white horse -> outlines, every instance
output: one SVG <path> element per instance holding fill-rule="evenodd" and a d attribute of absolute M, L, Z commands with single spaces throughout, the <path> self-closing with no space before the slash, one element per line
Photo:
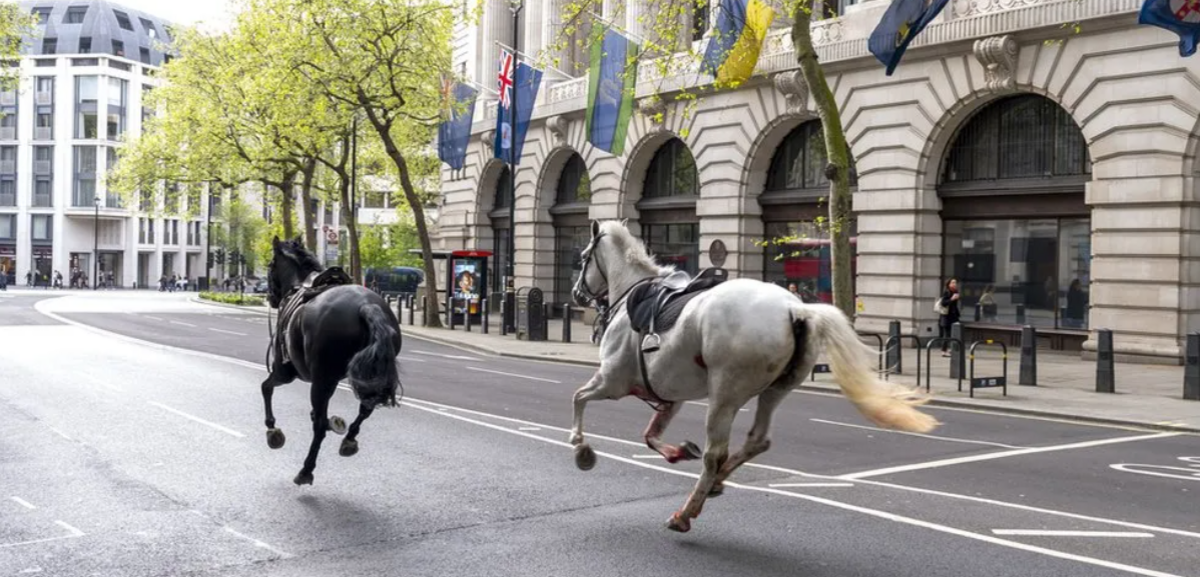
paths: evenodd
<path fill-rule="evenodd" d="M 644 434 L 646 444 L 672 462 L 702 457 L 691 442 L 678 447 L 660 441 L 662 433 L 686 401 L 708 398 L 706 444 L 703 453 L 704 470 L 683 508 L 671 515 L 668 528 L 685 533 L 708 497 L 720 494 L 729 475 L 746 462 L 769 449 L 769 420 L 781 401 L 810 374 L 821 351 L 827 348 L 831 369 L 845 395 L 867 419 L 880 426 L 909 432 L 928 432 L 939 424 L 934 418 L 913 408 L 926 402 L 916 392 L 881 380 L 871 367 L 875 352 L 862 343 L 846 316 L 834 306 L 804 303 L 782 287 L 751 279 L 728 279 L 684 304 L 676 325 L 661 334 L 660 349 L 645 354 L 645 380 L 639 363 L 640 335 L 633 330 L 626 306 L 627 296 L 634 287 L 675 273 L 673 268 L 656 265 L 640 240 L 634 237 L 622 222 L 592 223 L 592 239 L 582 254 L 582 271 L 573 289 L 573 297 L 580 307 L 615 294 L 600 346 L 601 365 L 595 375 L 574 394 L 574 420 L 570 439 L 579 469 L 590 470 L 597 457 L 583 437 L 583 415 L 586 404 L 593 399 L 618 399 L 631 395 L 660 405 Z M 729 456 L 730 429 L 739 409 L 754 397 L 759 397 L 754 422 L 742 450 Z"/>

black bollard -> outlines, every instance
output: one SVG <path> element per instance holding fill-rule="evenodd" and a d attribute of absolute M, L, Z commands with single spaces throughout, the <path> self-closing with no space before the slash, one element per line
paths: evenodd
<path fill-rule="evenodd" d="M 982 306 L 979 302 L 974 305 L 974 322 L 980 322 L 982 318 Z"/>
<path fill-rule="evenodd" d="M 1036 328 L 1026 325 L 1022 330 L 1019 385 L 1037 386 L 1037 362 L 1036 358 L 1037 344 Z"/>
<path fill-rule="evenodd" d="M 563 317 L 562 340 L 565 344 L 571 342 L 571 309 L 569 303 L 563 303 Z"/>
<path fill-rule="evenodd" d="M 415 321 L 415 295 L 408 295 L 407 301 L 409 312 L 409 324 L 410 326 L 414 325 Z"/>
<path fill-rule="evenodd" d="M 889 322 L 888 334 L 889 344 L 885 358 L 887 372 L 902 373 L 902 349 L 903 343 L 901 339 L 901 323 L 897 319 Z"/>
<path fill-rule="evenodd" d="M 1016 307 L 1016 324 L 1020 325 L 1024 325 L 1026 322 L 1026 317 L 1025 306 L 1022 304 L 1018 304 Z"/>
<path fill-rule="evenodd" d="M 1186 400 L 1200 401 L 1200 333 L 1192 333 L 1187 336 L 1187 340 L 1185 358 L 1185 370 L 1184 377 L 1183 398 Z"/>
<path fill-rule="evenodd" d="M 508 299 L 501 299 L 500 312 L 500 318 L 501 322 L 500 324 L 501 336 L 507 336 L 508 332 L 508 325 L 505 319 L 509 318 L 507 309 L 508 303 Z"/>
<path fill-rule="evenodd" d="M 949 367 L 949 378 L 954 379 L 958 379 L 962 378 L 964 367 L 964 359 L 965 353 L 964 348 L 963 331 L 961 323 L 956 322 L 951 325 L 950 335 L 951 339 L 957 340 L 957 345 L 952 342 L 950 350 L 952 351 Z"/>
<path fill-rule="evenodd" d="M 448 295 L 445 303 L 446 307 L 446 311 L 447 323 L 449 329 L 453 331 L 455 327 L 453 311 L 453 302 L 452 297 Z"/>
<path fill-rule="evenodd" d="M 481 300 L 481 334 L 489 334 L 490 315 L 489 302 L 486 297 Z"/>
<path fill-rule="evenodd" d="M 471 332 L 471 320 L 470 301 L 469 299 L 465 302 L 464 309 L 464 328 L 466 332 Z"/>
<path fill-rule="evenodd" d="M 1114 355 L 1113 350 L 1113 337 L 1111 329 L 1102 329 L 1098 331 L 1097 354 L 1096 392 L 1105 393 L 1115 393 Z"/>

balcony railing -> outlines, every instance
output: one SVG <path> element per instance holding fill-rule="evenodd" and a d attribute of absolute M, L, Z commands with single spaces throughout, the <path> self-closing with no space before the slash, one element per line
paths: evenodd
<path fill-rule="evenodd" d="M 0 193 L 0 207 L 16 207 L 16 193 Z"/>
<path fill-rule="evenodd" d="M 95 200 L 96 196 L 94 190 L 85 190 L 76 191 L 72 196 L 72 207 L 77 208 L 93 208 L 95 205 Z"/>
<path fill-rule="evenodd" d="M 0 174 L 16 174 L 16 160 L 0 160 Z"/>
<path fill-rule="evenodd" d="M 9 106 L 17 104 L 17 97 L 15 92 L 8 91 L 10 92 L 0 92 L 0 105 L 5 105 Z"/>
<path fill-rule="evenodd" d="M 35 193 L 33 196 L 33 207 L 48 208 L 53 206 L 53 198 L 51 194 L 41 194 Z"/>
<path fill-rule="evenodd" d="M 11 141 L 17 139 L 17 127 L 0 127 L 0 140 Z"/>
<path fill-rule="evenodd" d="M 119 195 L 115 195 L 110 193 L 106 195 L 106 199 L 105 204 L 106 208 L 119 209 L 124 209 L 124 204 L 122 199 Z"/>
<path fill-rule="evenodd" d="M 35 127 L 34 132 L 34 139 L 40 141 L 48 141 L 53 140 L 53 127 Z"/>
<path fill-rule="evenodd" d="M 35 104 L 41 106 L 45 106 L 52 105 L 54 100 L 53 93 L 49 92 L 36 92 L 35 95 Z"/>
<path fill-rule="evenodd" d="M 46 160 L 39 160 L 34 162 L 34 173 L 38 175 L 48 175 L 52 174 L 52 161 Z"/>

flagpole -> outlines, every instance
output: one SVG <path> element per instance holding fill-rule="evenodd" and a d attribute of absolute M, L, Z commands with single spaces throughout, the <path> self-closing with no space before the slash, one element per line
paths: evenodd
<path fill-rule="evenodd" d="M 528 57 L 532 60 L 536 60 L 536 58 L 532 58 L 527 54 L 519 51 L 512 47 L 510 47 L 498 40 L 493 42 L 498 46 L 510 50 L 515 54 L 519 54 Z M 545 65 L 545 68 L 562 76 L 567 79 L 573 79 L 576 78 L 552 66 Z"/>
<path fill-rule="evenodd" d="M 515 225 L 516 179 L 518 159 L 515 154 L 517 140 L 519 57 L 519 16 L 523 6 L 523 0 L 510 0 L 513 17 L 513 81 L 511 85 L 510 106 L 509 154 L 510 178 L 509 220 L 505 291 L 505 314 L 501 321 L 507 325 L 509 331 L 515 334 L 516 330 L 515 314 L 516 310 L 515 281 Z"/>

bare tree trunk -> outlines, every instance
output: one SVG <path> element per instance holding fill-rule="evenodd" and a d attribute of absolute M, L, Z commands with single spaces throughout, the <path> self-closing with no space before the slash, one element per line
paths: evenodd
<path fill-rule="evenodd" d="M 825 172 L 830 181 L 829 226 L 831 241 L 831 269 L 834 304 L 852 320 L 856 313 L 852 282 L 852 253 L 849 240 L 852 212 L 852 200 L 849 188 L 849 151 L 836 102 L 825 78 L 812 43 L 810 3 L 798 2 L 795 7 L 792 34 L 793 45 L 803 75 L 816 104 L 822 124 L 829 163 L 826 167 Z"/>
<path fill-rule="evenodd" d="M 357 226 L 357 209 L 351 197 L 352 181 L 353 176 L 346 168 L 351 156 L 350 136 L 343 136 L 341 146 L 341 154 L 337 164 L 325 163 L 339 176 L 339 192 L 348 232 L 348 239 L 350 246 L 350 274 L 357 283 L 362 283 L 361 256 L 359 233 Z"/>
<path fill-rule="evenodd" d="M 284 173 L 282 180 L 277 183 L 266 180 L 262 181 L 264 185 L 264 189 L 274 186 L 280 190 L 279 204 L 282 221 L 283 234 L 285 239 L 290 239 L 294 238 L 294 224 L 293 215 L 294 189 L 295 172 Z"/>
<path fill-rule="evenodd" d="M 315 254 L 318 249 L 317 232 L 314 225 L 317 221 L 317 210 L 313 205 L 312 189 L 316 166 L 316 161 L 312 159 L 306 159 L 300 172 L 302 179 L 301 188 L 302 210 L 304 226 L 304 235 L 305 243 L 309 251 Z"/>
<path fill-rule="evenodd" d="M 413 213 L 419 239 L 421 244 L 426 288 L 425 301 L 426 319 L 425 326 L 439 328 L 443 326 L 438 315 L 438 300 L 436 274 L 429 231 L 426 225 L 423 205 L 412 185 L 409 171 L 405 157 L 396 145 L 390 133 L 390 124 L 383 122 L 370 107 L 365 107 L 369 119 L 384 143 L 386 152 L 398 169 L 405 197 Z"/>

